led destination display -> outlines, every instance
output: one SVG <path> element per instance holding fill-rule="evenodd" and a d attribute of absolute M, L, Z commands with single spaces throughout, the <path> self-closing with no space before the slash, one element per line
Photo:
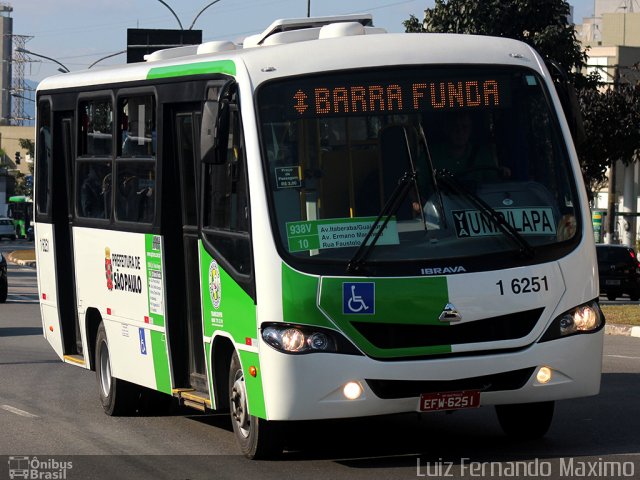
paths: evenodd
<path fill-rule="evenodd" d="M 379 82 L 335 85 L 311 84 L 300 86 L 291 91 L 289 104 L 291 108 L 287 115 L 299 117 L 313 116 L 379 114 L 406 114 L 433 111 L 468 109 L 498 108 L 509 106 L 509 83 L 502 76 L 493 78 L 441 79 L 432 80 Z"/>

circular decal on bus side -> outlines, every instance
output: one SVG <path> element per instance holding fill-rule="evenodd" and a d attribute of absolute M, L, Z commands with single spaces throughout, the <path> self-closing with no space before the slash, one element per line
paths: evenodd
<path fill-rule="evenodd" d="M 221 299 L 221 284 L 219 268 L 217 262 L 214 260 L 212 260 L 209 269 L 209 287 L 210 297 L 214 308 L 217 309 L 219 308 Z"/>

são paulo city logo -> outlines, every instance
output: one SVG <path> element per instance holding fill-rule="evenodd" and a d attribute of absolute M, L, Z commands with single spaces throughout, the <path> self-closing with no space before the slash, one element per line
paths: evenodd
<path fill-rule="evenodd" d="M 109 247 L 105 247 L 105 270 L 106 282 L 108 290 L 113 290 L 113 270 L 111 258 L 111 252 Z"/>
<path fill-rule="evenodd" d="M 219 266 L 215 260 L 212 260 L 210 264 L 208 277 L 209 289 L 210 297 L 214 308 L 217 309 L 219 308 L 221 300 L 221 283 Z"/>
<path fill-rule="evenodd" d="M 141 264 L 140 256 L 116 253 L 112 253 L 110 247 L 105 247 L 105 268 L 106 286 L 109 291 L 117 290 L 134 293 L 142 294 L 142 279 L 139 273 L 142 267 Z"/>

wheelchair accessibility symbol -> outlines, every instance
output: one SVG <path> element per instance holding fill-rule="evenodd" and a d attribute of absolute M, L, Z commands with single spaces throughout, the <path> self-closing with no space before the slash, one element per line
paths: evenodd
<path fill-rule="evenodd" d="M 343 314 L 362 314 L 373 315 L 375 312 L 375 283 L 343 283 Z"/>

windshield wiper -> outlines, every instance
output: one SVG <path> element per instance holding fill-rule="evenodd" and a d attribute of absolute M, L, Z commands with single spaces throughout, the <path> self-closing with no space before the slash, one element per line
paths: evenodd
<path fill-rule="evenodd" d="M 354 273 L 359 271 L 362 265 L 370 253 L 386 227 L 391 218 L 397 211 L 404 200 L 412 185 L 416 181 L 417 175 L 416 170 L 404 172 L 383 208 L 369 229 L 366 235 L 353 256 L 347 265 L 347 273 Z M 368 242 L 375 231 L 375 235 L 369 244 Z M 383 218 L 381 228 L 377 228 Z"/>
<path fill-rule="evenodd" d="M 418 126 L 419 128 L 419 136 L 424 145 L 426 154 L 426 159 L 428 164 L 429 172 L 432 172 L 430 177 L 433 184 L 434 191 L 438 200 L 441 220 L 443 228 L 447 229 L 447 223 L 443 199 L 442 198 L 441 191 L 438 184 L 438 180 L 430 151 L 430 148 L 421 121 Z M 421 214 L 426 226 L 426 219 L 423 210 L 422 203 L 419 199 Z"/>
<path fill-rule="evenodd" d="M 532 258 L 535 254 L 533 247 L 527 241 L 516 229 L 515 227 L 507 222 L 505 218 L 475 193 L 471 191 L 464 186 L 455 181 L 451 173 L 445 170 L 437 170 L 436 176 L 444 186 L 455 193 L 468 199 L 472 204 L 476 206 L 483 215 L 498 228 L 501 233 L 518 245 L 520 254 L 528 258 Z"/>
<path fill-rule="evenodd" d="M 391 218 L 398 210 L 413 185 L 417 189 L 417 174 L 411 151 L 407 134 L 406 128 L 402 127 L 403 138 L 410 170 L 404 172 L 399 179 L 397 184 L 377 217 L 369 229 L 366 235 L 353 256 L 347 265 L 347 273 L 354 273 L 360 270 L 364 262 L 379 239 Z"/>

